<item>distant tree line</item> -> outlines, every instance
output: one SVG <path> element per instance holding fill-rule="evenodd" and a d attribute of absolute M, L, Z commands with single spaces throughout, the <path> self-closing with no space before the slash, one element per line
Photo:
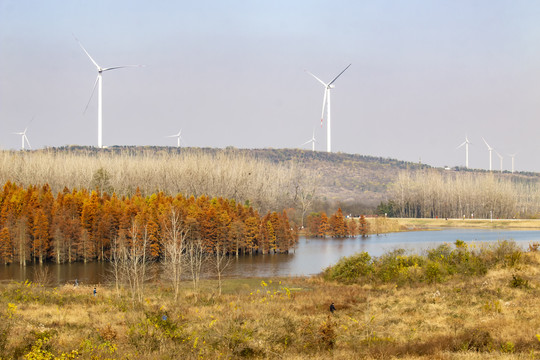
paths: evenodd
<path fill-rule="evenodd" d="M 444 172 L 428 170 L 414 172 L 406 171 L 401 172 L 391 188 L 389 196 L 389 201 L 381 203 L 378 207 L 378 213 L 396 217 L 449 218 L 492 218 L 536 217 L 540 212 L 540 189 L 538 181 L 522 181 L 518 178 L 497 176 L 491 173 L 453 172 Z"/>
<path fill-rule="evenodd" d="M 144 263 L 150 260 L 173 260 L 175 248 L 166 239 L 182 240 L 181 253 L 189 253 L 190 244 L 196 244 L 201 253 L 212 254 L 235 255 L 289 251 L 297 243 L 297 232 L 290 223 L 286 212 L 268 212 L 262 216 L 251 206 L 228 199 L 217 197 L 211 198 L 205 195 L 186 197 L 180 194 L 172 196 L 159 192 L 144 197 L 137 188 L 132 196 L 118 196 L 114 193 L 110 195 L 106 192 L 64 189 L 55 196 L 48 184 L 37 186 L 31 185 L 24 187 L 8 181 L 0 190 L 0 258 L 5 263 L 17 262 L 23 265 L 29 262 L 43 263 L 47 261 L 64 262 L 122 259 L 136 256 L 137 261 Z"/>
<path fill-rule="evenodd" d="M 8 181 L 25 186 L 37 184 L 48 184 L 54 193 L 61 192 L 66 187 L 73 189 L 86 189 L 129 197 L 134 195 L 137 188 L 144 197 L 161 192 L 167 195 L 174 196 L 179 193 L 192 195 L 196 198 L 203 195 L 232 199 L 239 203 L 247 203 L 260 212 L 276 211 L 296 206 L 298 192 L 303 190 L 303 181 L 312 177 L 308 170 L 296 168 L 294 164 L 278 164 L 250 156 L 246 153 L 235 151 L 217 150 L 213 151 L 195 150 L 172 153 L 168 151 L 147 150 L 133 151 L 121 148 L 114 151 L 107 149 L 76 148 L 73 152 L 51 149 L 39 151 L 21 152 L 0 151 L 0 185 Z"/>
<path fill-rule="evenodd" d="M 364 237 L 368 235 L 369 231 L 368 224 L 363 214 L 358 221 L 353 218 L 345 218 L 340 207 L 336 212 L 329 217 L 325 212 L 315 213 L 308 214 L 306 225 L 307 235 L 311 237 L 324 237 L 329 236 L 338 238 L 349 237 L 354 237 L 360 235 Z"/>

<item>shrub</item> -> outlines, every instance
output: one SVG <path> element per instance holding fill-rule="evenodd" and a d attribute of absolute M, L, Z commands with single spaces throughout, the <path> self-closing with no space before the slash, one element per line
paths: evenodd
<path fill-rule="evenodd" d="M 513 274 L 512 276 L 512 280 L 510 282 L 510 287 L 515 288 L 523 288 L 527 289 L 531 287 L 530 286 L 528 280 L 524 279 L 521 277 L 517 275 Z"/>
<path fill-rule="evenodd" d="M 484 352 L 492 350 L 493 346 L 493 339 L 490 333 L 486 330 L 473 328 L 474 329 L 465 329 L 457 338 L 457 347 L 453 350 L 460 351 L 471 351 Z"/>
<path fill-rule="evenodd" d="M 327 321 L 323 322 L 320 326 L 318 330 L 320 337 L 320 345 L 325 349 L 332 349 L 335 344 L 337 336 L 335 330 L 334 331 L 335 325 L 329 318 Z"/>
<path fill-rule="evenodd" d="M 445 243 L 445 244 L 440 245 L 433 249 L 428 250 L 427 253 L 427 258 L 432 261 L 441 262 L 445 262 L 449 257 L 452 251 L 450 245 Z"/>
<path fill-rule="evenodd" d="M 371 256 L 366 252 L 361 252 L 363 253 L 356 254 L 350 257 L 346 257 L 339 260 L 337 264 L 324 270 L 324 278 L 328 280 L 336 280 L 348 283 L 357 281 L 360 277 L 369 275 L 373 270 L 373 266 L 371 260 Z"/>
<path fill-rule="evenodd" d="M 513 241 L 503 240 L 504 241 L 499 241 L 495 244 L 491 244 L 481 249 L 480 256 L 488 266 L 493 266 L 499 264 L 508 267 L 515 267 L 521 261 L 521 257 L 522 251 L 517 244 Z"/>
<path fill-rule="evenodd" d="M 501 352 L 506 353 L 514 353 L 515 351 L 515 344 L 510 341 L 507 342 L 502 344 L 501 345 Z"/>
<path fill-rule="evenodd" d="M 423 257 L 416 255 L 405 255 L 405 249 L 397 249 L 378 258 L 374 263 L 374 271 L 378 280 L 385 282 L 395 281 L 400 284 L 416 281 L 419 279 L 418 270 L 425 262 Z"/>
<path fill-rule="evenodd" d="M 424 269 L 424 274 L 426 281 L 430 283 L 437 282 L 441 282 L 443 281 L 446 274 L 446 270 L 442 264 L 436 261 L 428 261 Z"/>

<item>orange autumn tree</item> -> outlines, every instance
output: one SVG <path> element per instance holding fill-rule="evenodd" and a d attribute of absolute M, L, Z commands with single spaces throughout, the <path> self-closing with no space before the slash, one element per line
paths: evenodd
<path fill-rule="evenodd" d="M 30 260 L 42 263 L 46 261 L 64 262 L 105 260 L 110 258 L 112 242 L 131 246 L 133 234 L 133 224 L 137 224 L 139 231 L 149 242 L 147 258 L 157 260 L 164 256 L 163 241 L 163 217 L 174 207 L 187 234 L 186 241 L 203 241 L 206 251 L 213 252 L 217 248 L 224 249 L 230 255 L 276 252 L 286 252 L 297 243 L 297 230 L 291 228 L 286 212 L 277 212 L 261 215 L 249 205 L 238 204 L 232 199 L 202 197 L 185 197 L 179 194 L 174 197 L 159 193 L 144 197 L 137 190 L 133 196 L 119 198 L 115 195 L 85 190 L 70 190 L 66 188 L 55 197 L 47 184 L 40 187 L 31 185 L 25 188 L 9 182 L 0 189 L 0 229 L 4 229 L 0 237 L 0 257 L 5 261 L 18 261 L 23 265 Z"/>
<path fill-rule="evenodd" d="M 331 217 L 329 221 L 330 229 L 331 236 L 336 237 L 346 237 L 348 233 L 347 228 L 341 208 L 338 208 L 338 210 Z"/>
<path fill-rule="evenodd" d="M 320 216 L 320 220 L 318 232 L 317 236 L 322 237 L 326 237 L 327 233 L 329 232 L 330 228 L 329 222 L 326 213 L 322 212 Z"/>
<path fill-rule="evenodd" d="M 0 233 L 0 258 L 4 264 L 10 264 L 13 260 L 13 245 L 8 227 L 3 227 Z"/>

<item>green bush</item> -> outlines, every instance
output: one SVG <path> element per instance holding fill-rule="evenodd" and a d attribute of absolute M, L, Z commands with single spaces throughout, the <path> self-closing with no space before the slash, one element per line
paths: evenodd
<path fill-rule="evenodd" d="M 328 280 L 336 280 L 348 283 L 357 281 L 360 277 L 369 275 L 373 270 L 373 266 L 371 260 L 371 256 L 366 252 L 362 252 L 349 257 L 345 257 L 339 260 L 337 264 L 328 268 L 324 272 L 324 277 Z"/>
<path fill-rule="evenodd" d="M 457 240 L 454 248 L 449 244 L 443 244 L 426 251 L 424 255 L 406 255 L 405 250 L 399 249 L 389 252 L 377 258 L 372 258 L 368 253 L 364 252 L 343 258 L 335 265 L 328 268 L 324 272 L 324 278 L 328 280 L 335 280 L 345 283 L 352 283 L 360 281 L 389 282 L 394 282 L 399 285 L 407 283 L 415 283 L 423 281 L 431 283 L 444 281 L 450 276 L 472 276 L 485 275 L 490 267 L 500 265 L 510 267 L 514 267 L 521 263 L 523 251 L 512 241 L 500 241 L 495 244 L 484 246 L 478 250 L 474 247 L 470 247 L 462 241 Z"/>
<path fill-rule="evenodd" d="M 445 267 L 439 262 L 430 260 L 426 264 L 424 269 L 424 273 L 426 281 L 430 283 L 437 282 L 441 282 L 445 279 L 446 271 Z"/>
<path fill-rule="evenodd" d="M 374 270 L 376 279 L 385 282 L 395 281 L 399 284 L 410 282 L 418 281 L 419 277 L 418 276 L 419 270 L 426 261 L 423 257 L 416 255 L 405 255 L 405 249 L 398 249 L 383 255 L 374 261 Z"/>

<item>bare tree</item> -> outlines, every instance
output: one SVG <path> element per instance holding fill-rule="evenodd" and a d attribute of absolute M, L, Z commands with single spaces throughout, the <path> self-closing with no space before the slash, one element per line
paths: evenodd
<path fill-rule="evenodd" d="M 293 201 L 298 205 L 296 205 L 301 211 L 301 228 L 304 228 L 304 221 L 307 213 L 310 209 L 315 199 L 316 194 L 320 181 L 319 180 L 320 175 L 306 171 L 305 169 L 302 170 L 298 170 L 295 177 L 293 181 L 294 187 L 294 196 Z"/>
<path fill-rule="evenodd" d="M 144 285 L 147 278 L 146 272 L 148 239 L 146 226 L 144 227 L 142 235 L 139 230 L 139 226 L 135 220 L 132 220 L 132 224 L 129 233 L 131 240 L 130 246 L 126 246 L 125 242 L 120 248 L 120 257 L 119 261 L 120 277 L 125 280 L 129 287 L 133 301 L 137 300 L 142 301 L 144 297 Z"/>
<path fill-rule="evenodd" d="M 207 253 L 204 247 L 202 239 L 195 239 L 188 242 L 186 246 L 186 265 L 190 273 L 195 293 L 197 295 L 199 289 L 200 281 L 200 277 L 207 260 Z"/>
<path fill-rule="evenodd" d="M 110 272 L 115 283 L 115 287 L 117 295 L 121 294 L 120 293 L 120 285 L 122 282 L 121 274 L 122 268 L 122 248 L 125 246 L 122 240 L 122 244 L 119 244 L 118 238 L 114 237 L 111 243 L 111 245 L 109 261 L 111 265 Z"/>
<path fill-rule="evenodd" d="M 186 250 L 186 239 L 189 229 L 183 226 L 179 214 L 177 214 L 174 208 L 172 208 L 169 215 L 164 223 L 165 235 L 163 240 L 165 256 L 163 262 L 164 274 L 172 283 L 174 289 L 175 301 L 177 300 L 181 282 L 183 266 L 184 266 L 184 254 Z"/>
<path fill-rule="evenodd" d="M 34 266 L 33 271 L 33 282 L 40 285 L 44 286 L 48 286 L 53 282 L 53 278 L 49 268 L 49 266 L 45 266 L 39 265 L 41 266 Z"/>
<path fill-rule="evenodd" d="M 227 253 L 227 249 L 225 244 L 221 244 L 218 242 L 215 246 L 213 256 L 209 258 L 209 263 L 217 276 L 218 280 L 218 292 L 221 297 L 222 291 L 222 278 L 225 272 L 231 264 L 231 257 Z"/>

